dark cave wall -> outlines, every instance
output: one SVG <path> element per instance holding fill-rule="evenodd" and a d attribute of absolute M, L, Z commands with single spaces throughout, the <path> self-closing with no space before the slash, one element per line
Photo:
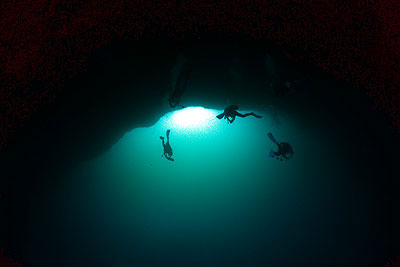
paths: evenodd
<path fill-rule="evenodd" d="M 103 47 L 119 38 L 133 40 L 143 40 L 147 38 L 155 38 L 163 50 L 163 37 L 178 40 L 190 39 L 202 39 L 211 34 L 217 37 L 224 36 L 239 36 L 256 40 L 270 40 L 276 44 L 287 47 L 288 55 L 297 60 L 311 62 L 331 73 L 335 78 L 345 80 L 362 89 L 372 97 L 376 105 L 386 112 L 396 126 L 399 122 L 396 108 L 399 102 L 397 91 L 399 58 L 398 47 L 399 37 L 397 23 L 398 1 L 360 1 L 345 3 L 326 1 L 278 1 L 273 3 L 262 1 L 227 1 L 198 3 L 194 1 L 160 1 L 149 6 L 146 1 L 71 1 L 56 1 L 50 2 L 35 0 L 28 3 L 24 1 L 14 2 L 3 1 L 0 8 L 7 11 L 0 21 L 2 32 L 0 43 L 0 51 L 5 55 L 0 61 L 2 71 L 0 75 L 2 106 L 0 110 L 0 148 L 12 142 L 13 135 L 44 105 L 54 102 L 63 91 L 62 86 L 65 81 L 76 76 L 86 69 L 88 58 L 94 49 Z"/>

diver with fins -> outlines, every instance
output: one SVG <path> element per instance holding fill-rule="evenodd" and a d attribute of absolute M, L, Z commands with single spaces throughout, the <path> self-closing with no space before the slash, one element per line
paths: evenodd
<path fill-rule="evenodd" d="M 160 136 L 160 138 L 162 141 L 162 143 L 164 151 L 162 157 L 165 156 L 166 159 L 170 161 L 174 161 L 173 157 L 172 159 L 173 151 L 170 145 L 169 140 L 170 131 L 169 128 L 166 132 L 167 142 L 164 141 L 165 138 L 162 136 Z"/>
<path fill-rule="evenodd" d="M 292 148 L 290 144 L 286 142 L 277 142 L 277 141 L 274 137 L 270 131 L 267 135 L 271 140 L 274 143 L 278 146 L 278 151 L 276 152 L 271 149 L 269 155 L 269 157 L 278 159 L 278 160 L 282 161 L 282 158 L 286 159 L 286 161 L 290 159 L 294 153 Z"/>
<path fill-rule="evenodd" d="M 260 116 L 252 112 L 250 113 L 242 114 L 237 111 L 239 107 L 238 105 L 229 105 L 231 106 L 227 106 L 224 110 L 224 112 L 216 116 L 219 119 L 226 118 L 228 122 L 229 123 L 233 123 L 234 119 L 235 121 L 236 116 L 241 117 L 243 118 L 251 115 L 257 118 L 262 118 L 262 116 Z"/>
<path fill-rule="evenodd" d="M 170 107 L 173 108 L 177 107 L 181 108 L 185 108 L 186 107 L 182 105 L 181 106 L 180 101 L 183 95 L 187 88 L 187 84 L 191 74 L 192 70 L 192 63 L 189 59 L 183 63 L 183 64 L 182 68 L 179 74 L 172 93 L 169 97 L 168 100 Z"/>

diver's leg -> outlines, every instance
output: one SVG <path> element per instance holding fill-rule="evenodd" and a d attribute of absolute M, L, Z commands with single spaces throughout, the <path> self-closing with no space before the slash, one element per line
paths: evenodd
<path fill-rule="evenodd" d="M 167 140 L 167 144 L 169 144 L 169 140 L 170 130 L 167 130 L 166 132 Z"/>

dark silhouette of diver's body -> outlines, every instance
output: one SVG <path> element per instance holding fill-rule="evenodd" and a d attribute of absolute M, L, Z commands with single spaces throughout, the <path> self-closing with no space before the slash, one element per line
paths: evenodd
<path fill-rule="evenodd" d="M 171 161 L 174 161 L 174 159 L 172 159 L 173 151 L 171 147 L 169 142 L 169 138 L 170 130 L 167 130 L 166 132 L 167 142 L 165 143 L 164 139 L 166 139 L 162 136 L 160 136 L 161 141 L 162 139 L 162 143 L 164 150 L 164 152 L 162 156 L 165 156 L 165 158 Z"/>
<path fill-rule="evenodd" d="M 239 109 L 238 105 L 231 105 L 227 107 L 226 107 L 223 113 L 220 114 L 216 117 L 219 119 L 226 118 L 228 122 L 229 123 L 233 123 L 234 119 L 235 121 L 236 116 L 241 117 L 243 118 L 251 115 L 257 118 L 262 118 L 262 116 L 260 116 L 252 112 L 250 113 L 242 114 L 237 111 L 238 107 Z"/>
<path fill-rule="evenodd" d="M 187 88 L 187 84 L 192 70 L 192 63 L 188 60 L 183 66 L 175 85 L 174 90 L 168 100 L 169 102 L 170 107 L 173 108 L 177 107 L 184 108 L 184 106 L 180 104 L 180 101 L 183 95 Z"/>
<path fill-rule="evenodd" d="M 277 144 L 278 148 L 278 152 L 273 152 L 275 157 L 280 158 L 278 157 L 282 157 L 286 159 L 287 160 L 291 159 L 290 158 L 293 154 L 293 150 L 290 144 L 289 144 L 285 142 L 281 142 Z"/>
<path fill-rule="evenodd" d="M 271 140 L 273 142 L 278 146 L 278 150 L 279 151 L 275 152 L 271 149 L 269 156 L 272 158 L 277 158 L 277 159 L 282 161 L 282 158 L 286 159 L 286 161 L 290 159 L 294 153 L 292 148 L 290 144 L 286 142 L 277 142 L 275 138 L 273 137 L 272 133 L 268 133 L 267 135 Z"/>

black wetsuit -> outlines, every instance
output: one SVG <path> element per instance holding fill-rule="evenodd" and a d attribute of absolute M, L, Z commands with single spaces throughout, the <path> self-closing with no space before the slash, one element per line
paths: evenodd
<path fill-rule="evenodd" d="M 237 111 L 238 107 L 239 109 L 238 105 L 231 105 L 227 107 L 226 107 L 223 113 L 220 114 L 216 117 L 219 119 L 226 118 L 228 122 L 229 123 L 233 123 L 234 119 L 235 121 L 236 116 L 241 117 L 243 118 L 251 115 L 257 118 L 262 118 L 262 116 L 260 116 L 252 112 L 250 113 L 242 114 Z"/>
<path fill-rule="evenodd" d="M 278 159 L 283 160 L 279 157 L 285 158 L 287 160 L 289 160 L 293 154 L 293 150 L 290 144 L 289 144 L 285 142 L 281 142 L 277 144 L 278 148 L 278 152 L 274 152 L 274 154 L 277 158 Z"/>
<path fill-rule="evenodd" d="M 180 105 L 180 100 L 182 97 L 187 88 L 188 79 L 189 79 L 192 70 L 192 66 L 191 61 L 188 60 L 183 66 L 181 71 L 176 82 L 174 90 L 168 100 L 169 102 L 170 107 L 173 108 L 177 107 L 184 108 L 184 106 Z"/>
<path fill-rule="evenodd" d="M 171 147 L 169 142 L 169 138 L 170 130 L 167 130 L 166 134 L 167 138 L 167 142 L 165 144 L 164 137 L 160 136 L 161 141 L 162 139 L 162 143 L 164 150 L 164 152 L 162 156 L 165 156 L 165 158 L 171 161 L 174 161 L 174 159 L 172 159 L 173 151 Z"/>

